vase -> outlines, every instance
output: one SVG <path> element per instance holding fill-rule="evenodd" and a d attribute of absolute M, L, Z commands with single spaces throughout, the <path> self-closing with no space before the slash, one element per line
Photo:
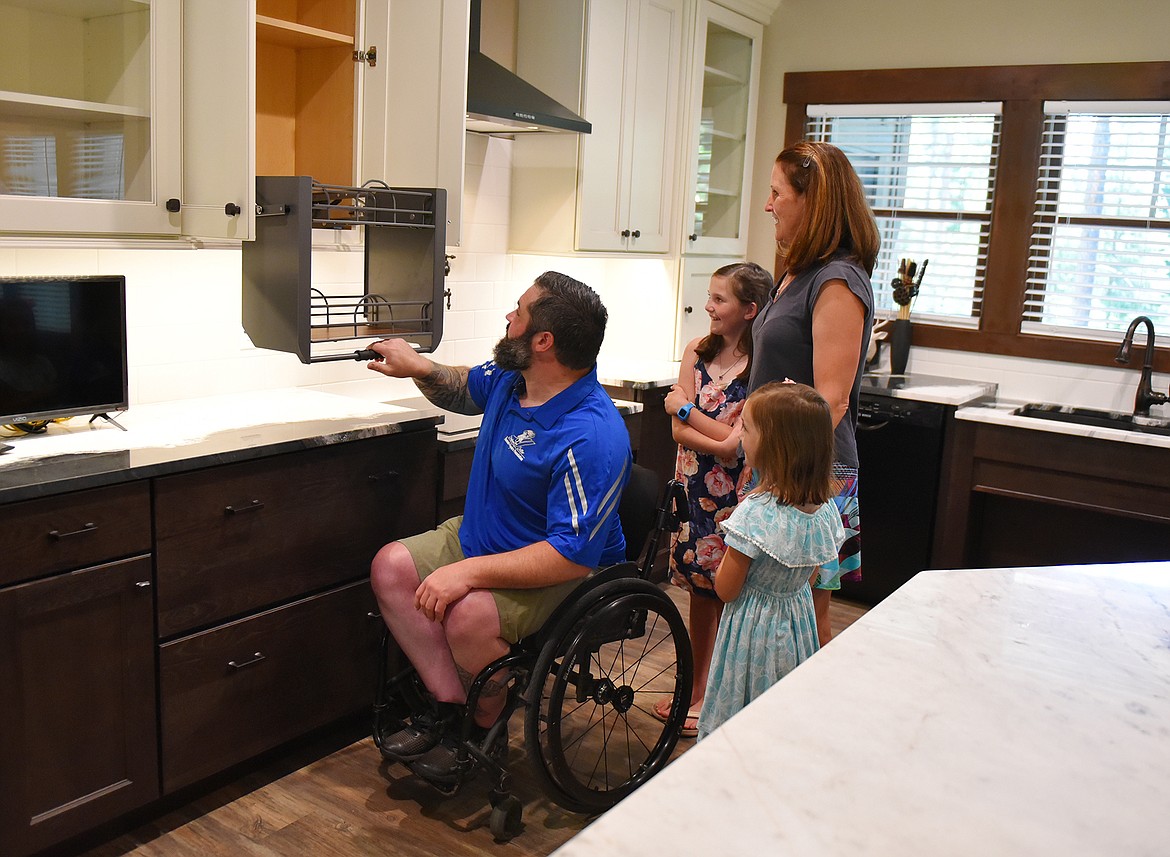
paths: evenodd
<path fill-rule="evenodd" d="M 912 322 L 908 319 L 894 319 L 892 325 L 889 339 L 890 355 L 890 374 L 901 375 L 905 373 L 912 336 Z"/>

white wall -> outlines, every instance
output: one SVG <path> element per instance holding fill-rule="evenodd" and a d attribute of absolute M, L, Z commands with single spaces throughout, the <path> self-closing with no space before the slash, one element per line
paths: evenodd
<path fill-rule="evenodd" d="M 925 2 L 854 0 L 783 0 L 765 31 L 754 172 L 757 192 L 749 225 L 749 257 L 764 264 L 774 256 L 773 224 L 763 211 L 772 163 L 783 143 L 785 114 L 782 95 L 784 72 L 855 69 L 1108 62 L 1164 61 L 1170 50 L 1170 3 L 1165 0 L 1026 0 L 932 0 Z M 1002 396 L 1130 410 L 1137 381 L 1137 371 L 930 349 L 912 348 L 908 371 L 998 381 Z M 1155 389 L 1166 390 L 1169 378 L 1157 375 Z"/>

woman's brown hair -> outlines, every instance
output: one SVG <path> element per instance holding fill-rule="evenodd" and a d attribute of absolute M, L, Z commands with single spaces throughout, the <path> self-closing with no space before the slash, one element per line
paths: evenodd
<path fill-rule="evenodd" d="M 773 280 L 770 274 L 760 266 L 751 262 L 737 262 L 720 267 L 711 276 L 725 278 L 731 286 L 732 295 L 743 304 L 756 304 L 757 312 L 763 309 L 773 285 Z M 706 363 L 714 359 L 722 349 L 724 344 L 722 334 L 708 334 L 697 344 L 696 355 Z M 752 358 L 752 324 L 749 323 L 742 332 L 736 348 L 748 357 L 745 367 L 736 377 L 746 381 L 750 374 Z"/>
<path fill-rule="evenodd" d="M 787 247 L 780 248 L 787 270 L 798 272 L 818 262 L 823 262 L 842 251 L 855 259 L 868 274 L 872 274 L 880 245 L 880 237 L 874 216 L 866 200 L 860 179 L 845 155 L 838 147 L 822 142 L 801 141 L 783 150 L 776 159 L 789 182 L 805 202 L 804 219 L 798 233 Z"/>
<path fill-rule="evenodd" d="M 811 387 L 796 383 L 771 382 L 761 386 L 748 397 L 745 407 L 748 418 L 758 437 L 755 456 L 751 462 L 759 481 L 757 490 L 771 493 L 789 505 L 821 504 L 835 495 L 832 468 L 834 457 L 833 428 L 831 411 L 825 399 Z"/>

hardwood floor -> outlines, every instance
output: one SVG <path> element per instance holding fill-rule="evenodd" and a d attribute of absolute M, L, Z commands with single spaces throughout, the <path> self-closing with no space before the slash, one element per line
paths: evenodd
<path fill-rule="evenodd" d="M 520 857 L 548 855 L 589 823 L 590 818 L 563 810 L 542 794 L 524 750 L 519 717 L 512 724 L 510 759 L 514 793 L 523 801 L 524 831 L 504 846 L 495 842 L 489 828 L 488 782 L 482 777 L 469 782 L 455 797 L 442 796 L 399 765 L 386 765 L 369 737 L 336 749 L 338 734 L 325 735 L 254 767 L 249 772 L 102 844 L 69 853 L 91 857 L 362 857 L 375 854 L 416 855 L 469 855 L 492 851 Z M 840 633 L 868 610 L 866 606 L 835 599 L 830 609 L 834 633 Z M 682 592 L 672 587 L 667 589 L 683 609 Z M 694 741 L 681 741 L 676 756 L 693 746 Z"/>

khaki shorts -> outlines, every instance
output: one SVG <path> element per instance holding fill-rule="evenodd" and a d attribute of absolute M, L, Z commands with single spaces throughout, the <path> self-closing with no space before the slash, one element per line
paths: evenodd
<path fill-rule="evenodd" d="M 574 580 L 546 587 L 527 589 L 499 589 L 489 590 L 494 598 L 499 616 L 501 637 L 513 643 L 539 629 L 557 607 L 582 581 Z M 459 540 L 462 515 L 443 522 L 437 529 L 399 540 L 407 549 L 415 563 L 421 581 L 440 567 L 465 559 Z"/>

